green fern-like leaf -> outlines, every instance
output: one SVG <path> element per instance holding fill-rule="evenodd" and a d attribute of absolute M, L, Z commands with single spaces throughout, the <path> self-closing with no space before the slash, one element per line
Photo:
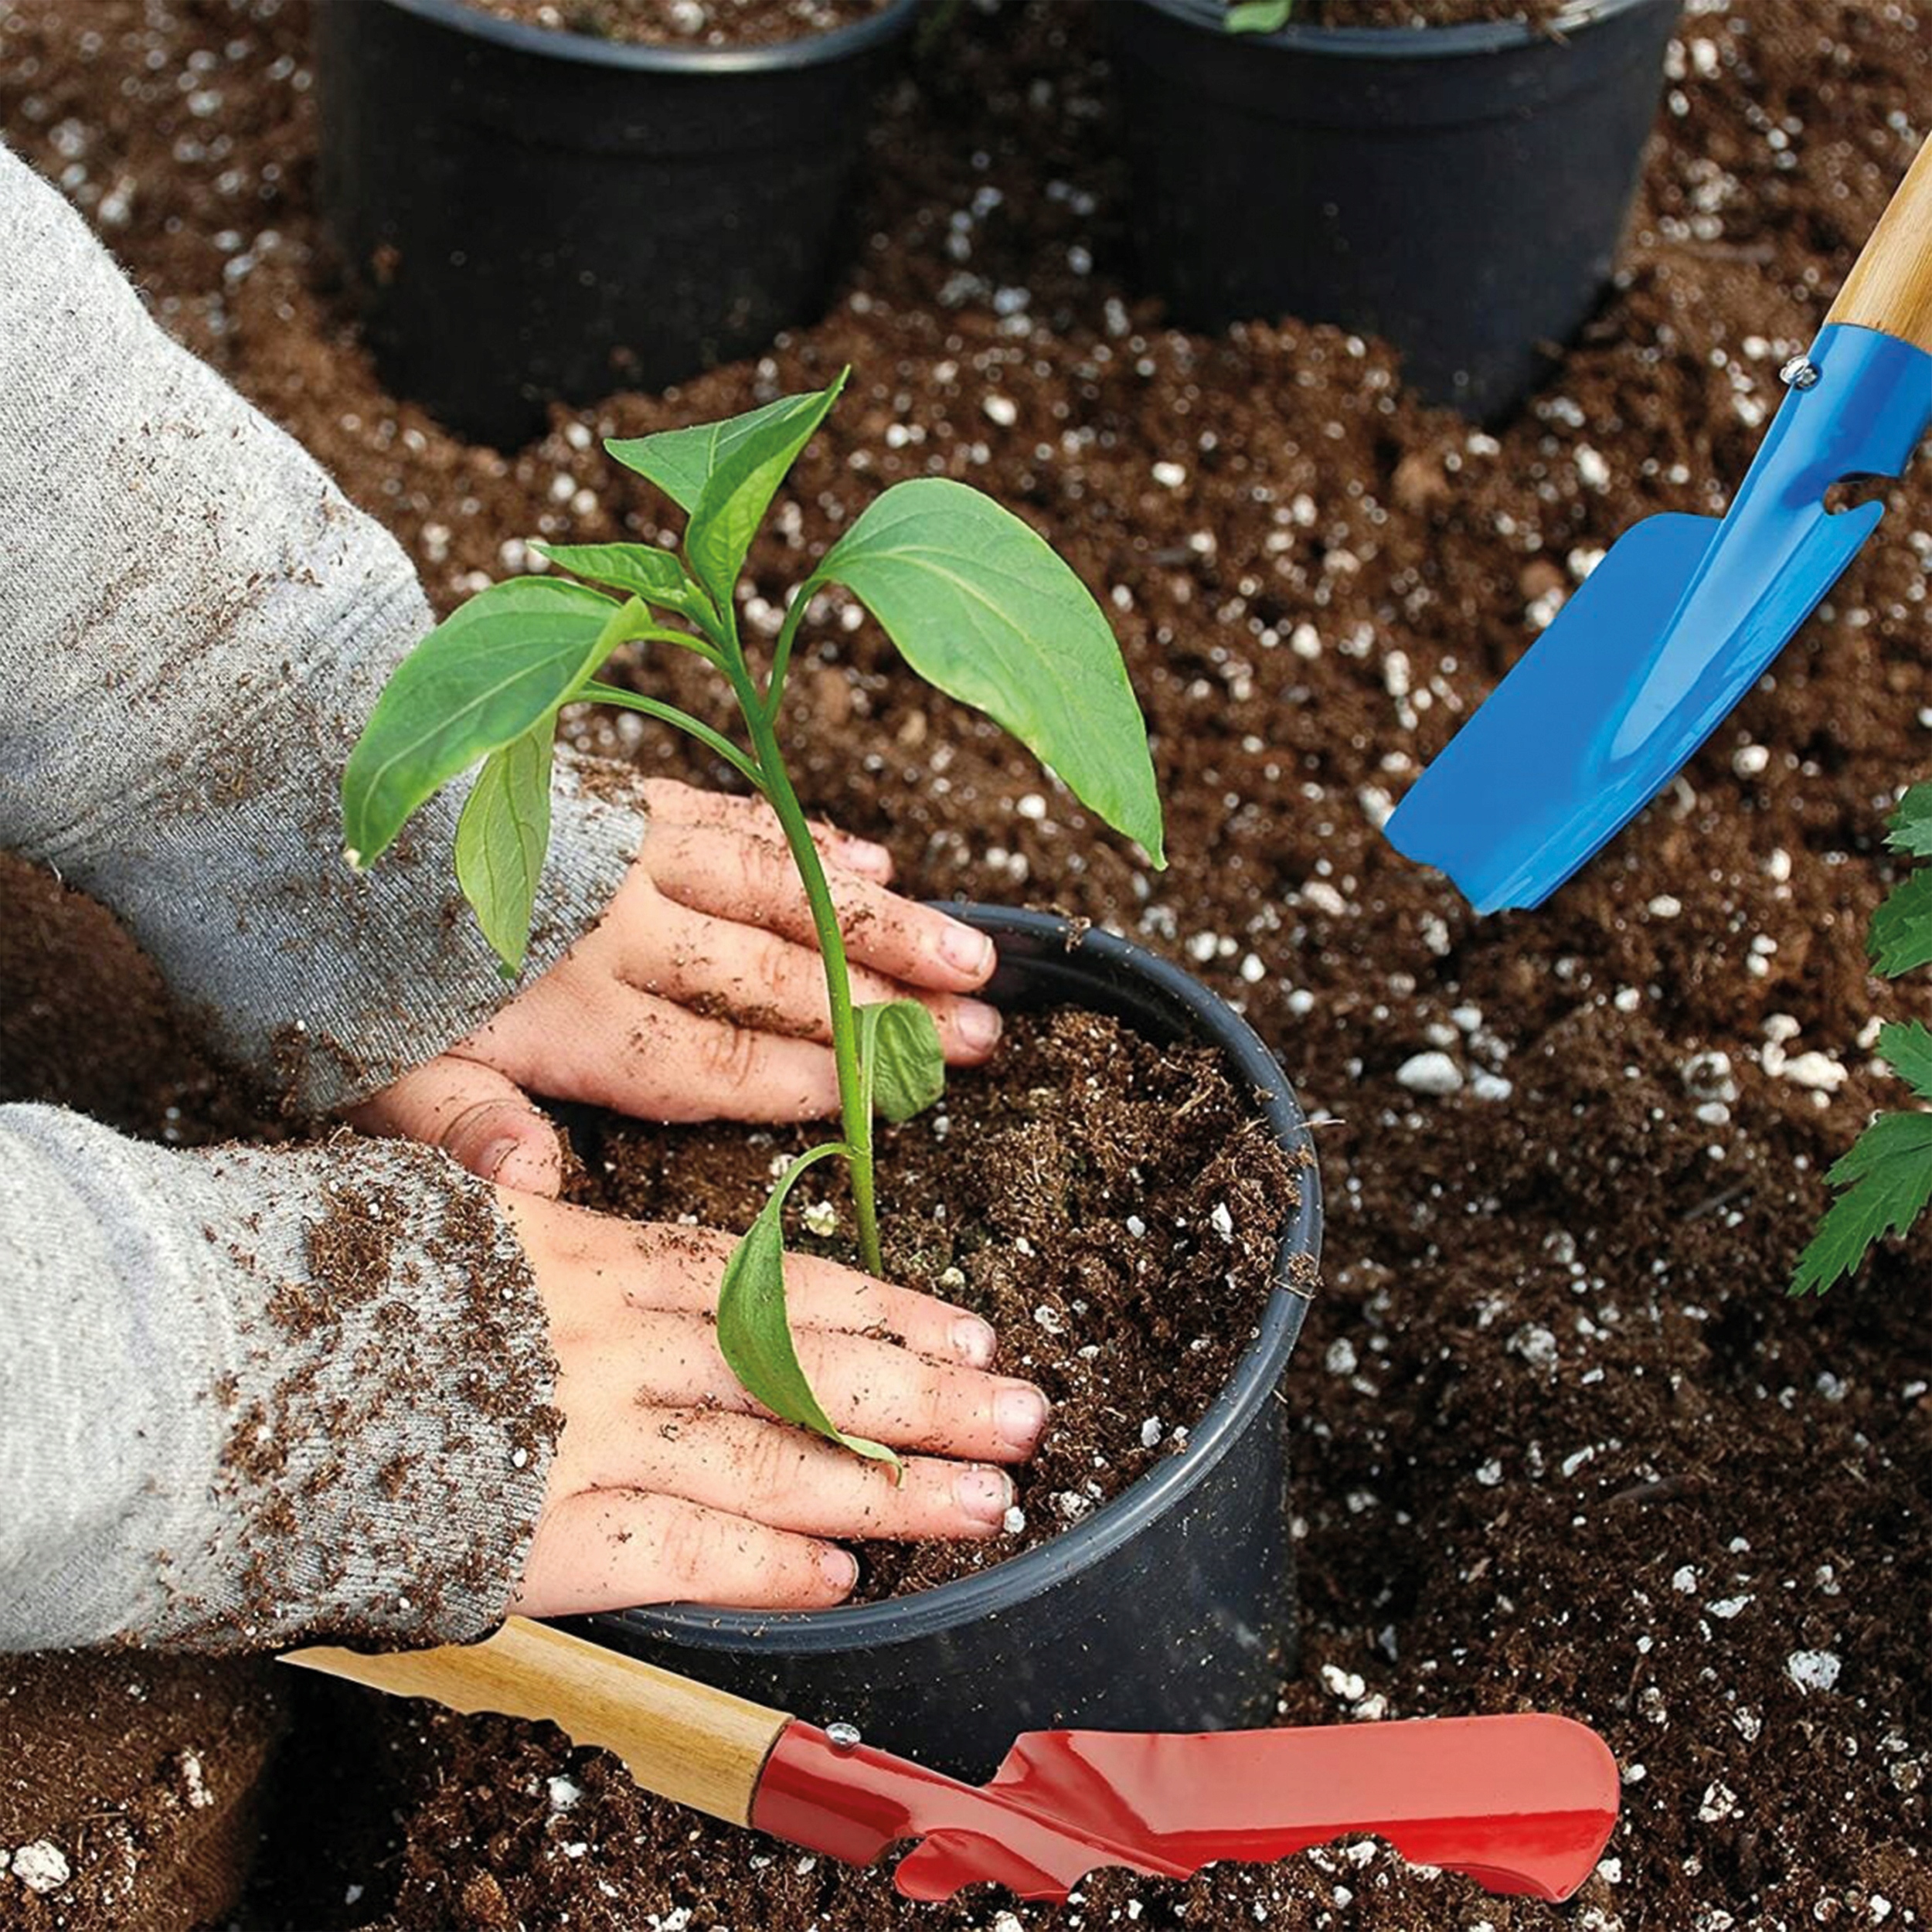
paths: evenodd
<path fill-rule="evenodd" d="M 1932 1199 L 1932 1114 L 1890 1113 L 1877 1117 L 1827 1175 L 1832 1185 L 1843 1190 L 1823 1218 L 1813 1239 L 1801 1256 L 1790 1288 L 1794 1295 L 1821 1291 L 1855 1272 L 1871 1247 L 1884 1236 L 1906 1232 Z"/>
<path fill-rule="evenodd" d="M 1921 783 L 1908 788 L 1887 822 L 1887 844 L 1895 849 L 1921 858 L 1932 857 L 1932 783 Z"/>
<path fill-rule="evenodd" d="M 1895 1073 L 1906 1081 L 1919 1099 L 1932 1104 L 1932 1031 L 1918 1021 L 1888 1023 L 1881 1029 L 1878 1042 L 1878 1052 Z"/>
<path fill-rule="evenodd" d="M 1869 931 L 1869 953 L 1879 973 L 1893 978 L 1932 963 L 1932 867 L 1919 869 L 1894 888 L 1875 912 Z"/>

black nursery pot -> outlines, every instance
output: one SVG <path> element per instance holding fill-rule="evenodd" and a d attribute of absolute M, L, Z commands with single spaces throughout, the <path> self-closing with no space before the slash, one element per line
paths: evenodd
<path fill-rule="evenodd" d="M 1663 56 L 1680 0 L 1583 0 L 1541 30 L 1517 22 L 1414 29 L 1290 27 L 1267 36 L 1227 32 L 1223 0 L 1111 0 L 1104 8 L 1124 100 L 1134 189 L 1131 220 L 1142 282 L 1182 324 L 1216 331 L 1239 320 L 1291 316 L 1383 336 L 1403 352 L 1406 378 L 1423 396 L 1493 420 L 1528 393 L 1590 313 L 1607 282 L 1660 94 Z"/>
<path fill-rule="evenodd" d="M 509 447 L 543 430 L 546 400 L 592 401 L 620 386 L 661 390 L 713 365 L 763 350 L 780 330 L 821 314 L 848 255 L 852 188 L 878 85 L 892 70 L 923 0 L 896 0 L 866 22 L 775 46 L 722 49 L 631 45 L 507 22 L 456 0 L 318 0 L 315 46 L 321 114 L 321 202 L 386 381 L 461 433 Z"/>
<path fill-rule="evenodd" d="M 1189 976 L 1125 940 L 1043 913 L 951 903 L 945 909 L 995 937 L 1001 961 L 989 996 L 1008 1009 L 1072 1004 L 1114 1015 L 1151 1038 L 1218 1045 L 1286 1149 L 1304 1154 L 1300 1203 L 1282 1230 L 1272 1291 L 1253 1339 L 1182 1454 L 1164 1462 L 1077 1527 L 987 1570 L 905 1597 L 814 1613 L 768 1614 L 673 1606 L 595 1617 L 586 1631 L 600 1641 L 821 1723 L 841 1719 L 858 1724 L 869 1741 L 975 1779 L 988 1775 L 1020 1730 L 1058 1726 L 1194 1730 L 1269 1722 L 1280 1681 L 1294 1666 L 1297 1641 L 1293 1555 L 1287 1517 L 1287 1410 L 1276 1395 L 1305 1313 L 1323 1219 L 1308 1126 L 1281 1070 L 1245 1021 Z"/>

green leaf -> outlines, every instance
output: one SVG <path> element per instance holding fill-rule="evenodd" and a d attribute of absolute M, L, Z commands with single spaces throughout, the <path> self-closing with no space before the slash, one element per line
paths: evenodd
<path fill-rule="evenodd" d="M 883 1461 L 903 1475 L 899 1456 L 883 1444 L 845 1434 L 830 1420 L 811 1389 L 798 1358 L 787 1319 L 784 1277 L 782 1213 L 786 1198 L 801 1173 L 819 1160 L 851 1151 L 842 1141 L 813 1148 L 792 1163 L 726 1264 L 717 1314 L 717 1339 L 723 1357 L 745 1389 L 776 1415 L 841 1444 L 866 1458 Z"/>
<path fill-rule="evenodd" d="M 614 459 L 654 483 L 688 514 L 695 511 L 714 468 L 745 442 L 760 437 L 774 420 L 792 411 L 804 397 L 787 396 L 736 417 L 634 439 L 610 439 L 604 443 L 605 450 Z"/>
<path fill-rule="evenodd" d="M 1932 1103 L 1932 1032 L 1920 1022 L 1888 1023 L 1881 1029 L 1878 1042 L 1878 1052 L 1900 1077 L 1907 1081 L 1920 1099 Z"/>
<path fill-rule="evenodd" d="M 1892 1112 L 1876 1117 L 1827 1175 L 1832 1185 L 1845 1190 L 1828 1209 L 1798 1264 L 1790 1291 L 1794 1294 L 1823 1291 L 1838 1279 L 1852 1274 L 1873 1243 L 1888 1233 L 1903 1233 L 1913 1224 L 1932 1196 L 1932 1114 Z"/>
<path fill-rule="evenodd" d="M 530 546 L 554 563 L 577 577 L 640 597 L 644 601 L 681 609 L 689 587 L 682 566 L 674 555 L 653 545 L 617 543 L 580 546 L 552 546 L 534 541 Z"/>
<path fill-rule="evenodd" d="M 909 1120 L 937 1101 L 944 1090 L 945 1063 L 937 1026 L 929 1010 L 918 1002 L 904 1000 L 856 1007 L 859 1054 L 867 1103 L 890 1122 Z"/>
<path fill-rule="evenodd" d="M 801 595 L 825 581 L 844 583 L 871 609 L 913 669 L 943 692 L 987 713 L 1022 741 L 1097 815 L 1145 848 L 1157 866 L 1165 864 L 1162 814 L 1143 723 L 1111 628 L 1079 578 L 1030 528 L 979 492 L 944 478 L 923 478 L 898 485 L 876 498 L 828 554 Z"/>
<path fill-rule="evenodd" d="M 719 451 L 686 527 L 685 547 L 693 573 L 722 612 L 730 610 L 738 577 L 753 540 L 781 483 L 837 400 L 847 378 L 844 373 L 822 392 L 786 399 L 782 406 L 774 406 L 756 427 Z"/>
<path fill-rule="evenodd" d="M 1225 22 L 1228 31 L 1235 32 L 1269 32 L 1278 31 L 1287 24 L 1293 12 L 1293 0 L 1240 0 L 1240 3 L 1230 6 Z"/>
<path fill-rule="evenodd" d="M 622 638 L 628 614 L 642 611 L 580 586 L 523 577 L 492 587 L 468 601 L 417 646 L 388 680 L 347 763 L 342 785 L 346 856 L 358 869 L 372 862 L 391 843 L 410 816 L 440 787 L 485 754 L 514 740 L 554 713 Z"/>
<path fill-rule="evenodd" d="M 850 371 L 845 370 L 824 391 L 785 397 L 733 419 L 636 439 L 609 440 L 604 447 L 614 458 L 657 485 L 689 514 L 685 549 L 695 574 L 723 612 L 729 610 L 743 561 L 777 487 L 842 391 Z"/>
<path fill-rule="evenodd" d="M 1879 972 L 1889 978 L 1932 963 L 1932 869 L 1918 870 L 1893 889 L 1873 914 L 1868 942 L 1870 955 Z"/>
<path fill-rule="evenodd" d="M 553 720 L 548 714 L 527 732 L 488 755 L 460 817 L 454 846 L 457 877 L 487 939 L 502 961 L 507 978 L 520 972 L 527 951 L 536 895 L 550 833 Z"/>
<path fill-rule="evenodd" d="M 1887 843 L 1893 848 L 1920 858 L 1932 857 L 1932 783 L 1922 783 L 1909 787 L 1888 821 Z"/>

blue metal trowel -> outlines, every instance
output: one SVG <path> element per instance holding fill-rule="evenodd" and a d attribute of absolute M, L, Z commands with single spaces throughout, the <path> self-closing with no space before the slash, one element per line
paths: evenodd
<path fill-rule="evenodd" d="M 1537 905 L 1592 856 L 1665 785 L 1746 693 L 1846 568 L 1884 513 L 1876 501 L 1834 512 L 1825 501 L 1832 486 L 1849 480 L 1899 476 L 1932 420 L 1932 141 L 1927 142 L 1866 246 L 1812 348 L 1784 369 L 1788 393 L 1725 518 L 1664 514 L 1640 522 L 1619 539 L 1562 612 L 1410 790 L 1385 829 L 1399 851 L 1446 872 L 1478 913 Z"/>

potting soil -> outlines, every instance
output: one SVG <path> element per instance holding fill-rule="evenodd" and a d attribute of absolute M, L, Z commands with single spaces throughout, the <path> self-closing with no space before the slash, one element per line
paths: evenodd
<path fill-rule="evenodd" d="M 523 539 L 658 535 L 665 510 L 602 457 L 596 439 L 716 417 L 856 365 L 854 386 L 756 553 L 748 632 L 767 632 L 810 553 L 888 481 L 936 469 L 988 487 L 1050 536 L 1106 601 L 1153 723 L 1176 864 L 1154 875 L 1054 789 L 1023 751 L 917 684 L 869 626 L 835 613 L 805 634 L 793 733 L 808 802 L 893 848 L 918 890 L 1056 903 L 1165 949 L 1246 1008 L 1324 1125 L 1328 1277 L 1290 1379 L 1307 1665 L 1281 1704 L 1291 1723 L 1545 1707 L 1597 1724 L 1625 1767 L 1623 1821 L 1571 1917 L 1406 1869 L 1369 1842 L 1178 1886 L 1096 1878 L 1066 1913 L 985 1896 L 918 1917 L 934 1928 L 1124 1926 L 1681 1931 L 1926 1923 L 1932 1428 L 1924 1236 L 1818 1302 L 1784 1298 L 1791 1264 L 1827 1198 L 1821 1171 L 1902 1088 L 1872 1068 L 1870 1019 L 1926 1012 L 1923 988 L 1867 977 L 1862 936 L 1892 869 L 1879 839 L 1896 788 L 1932 767 L 1924 612 L 1932 495 L 1915 475 L 1825 609 L 1664 799 L 1544 909 L 1481 922 L 1381 840 L 1380 815 L 1619 532 L 1651 510 L 1719 510 L 1779 400 L 1778 366 L 1808 338 L 1923 133 L 1930 63 L 1922 18 L 1896 0 L 1760 0 L 1686 16 L 1619 288 L 1522 418 L 1494 436 L 1412 404 L 1388 355 L 1332 330 L 1253 325 L 1214 341 L 1168 334 L 1127 292 L 1127 201 L 1085 6 L 966 7 L 880 124 L 864 256 L 833 315 L 774 352 L 664 397 L 617 397 L 512 457 L 460 444 L 378 387 L 329 284 L 312 215 L 313 148 L 301 7 L 204 0 L 0 0 L 0 117 L 107 233 L 182 338 L 225 368 L 402 534 L 442 603 L 526 560 Z M 611 1764 L 529 1726 L 422 1715 L 307 1690 L 290 1787 L 303 1801 L 263 1867 L 291 1923 L 850 1932 L 913 1920 L 886 1886 L 645 1800 Z M 206 1131 L 230 1104 L 141 1028 L 146 1000 L 63 965 L 0 999 L 9 1094 L 56 1059 L 90 1107 L 151 1131 Z M 40 880 L 9 869 L 4 940 L 70 959 Z M 600 719 L 573 729 L 658 767 L 713 778 L 681 740 Z M 723 722 L 700 667 L 650 661 L 630 675 Z"/>
<path fill-rule="evenodd" d="M 886 0 L 471 0 L 471 3 L 505 19 L 621 42 L 668 46 L 730 46 L 773 44 L 828 32 L 871 17 L 883 10 Z"/>
<path fill-rule="evenodd" d="M 1572 4 L 1573 0 L 1298 0 L 1290 15 L 1292 23 L 1335 28 L 1418 29 L 1519 20 L 1542 29 Z"/>

